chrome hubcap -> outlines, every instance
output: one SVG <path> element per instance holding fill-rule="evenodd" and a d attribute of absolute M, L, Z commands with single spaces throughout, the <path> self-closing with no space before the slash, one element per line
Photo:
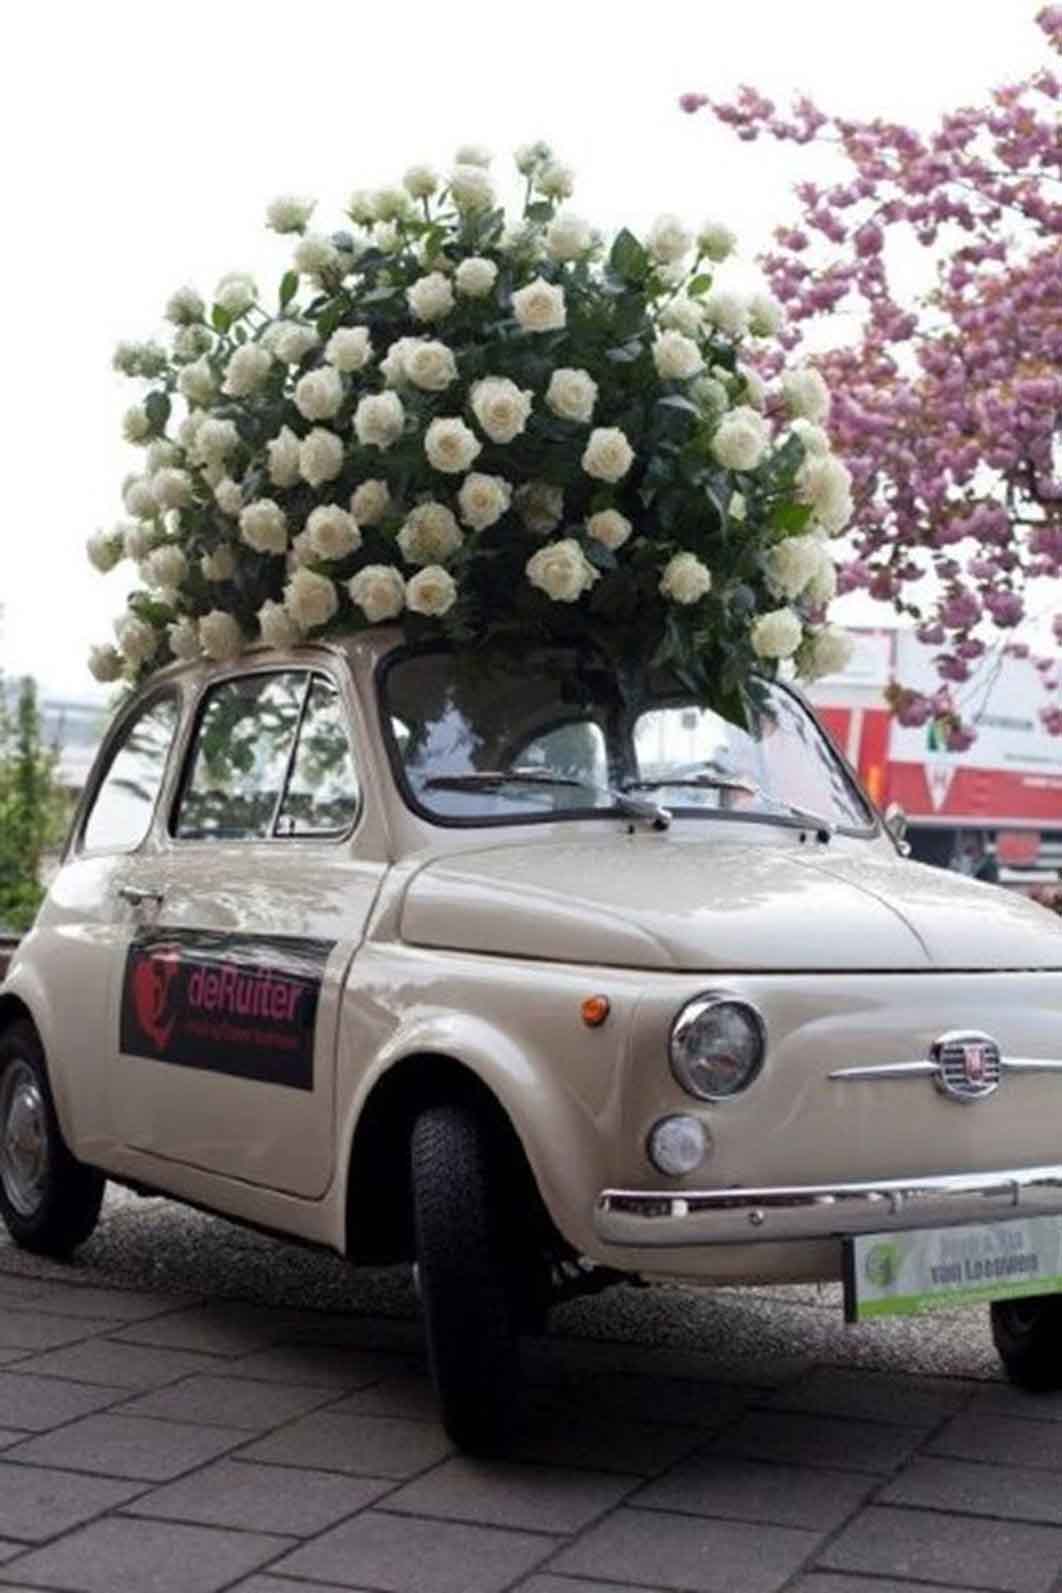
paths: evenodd
<path fill-rule="evenodd" d="M 8 1067 L 0 1081 L 0 1181 L 8 1201 L 20 1216 L 31 1217 L 39 1210 L 45 1197 L 48 1169 L 47 1121 L 44 1098 L 35 1074 L 26 1062 L 16 1059 Z"/>

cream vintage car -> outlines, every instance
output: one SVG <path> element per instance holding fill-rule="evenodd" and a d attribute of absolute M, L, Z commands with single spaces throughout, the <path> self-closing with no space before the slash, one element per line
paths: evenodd
<path fill-rule="evenodd" d="M 106 1177 L 333 1249 L 356 1262 L 415 1262 L 443 1421 L 459 1444 L 488 1449 L 504 1435 L 517 1382 L 517 1340 L 562 1292 L 625 1276 L 706 1284 L 843 1278 L 850 1317 L 991 1299 L 997 1344 L 1014 1379 L 1039 1386 L 1062 1381 L 1062 923 L 1022 898 L 908 862 L 796 694 L 772 685 L 741 729 L 664 679 L 620 692 L 616 671 L 586 645 L 526 642 L 457 654 L 379 629 L 336 643 L 158 672 L 120 713 L 104 744 L 57 877 L 0 990 L 0 1207 L 17 1243 L 63 1255 L 92 1233 Z"/>

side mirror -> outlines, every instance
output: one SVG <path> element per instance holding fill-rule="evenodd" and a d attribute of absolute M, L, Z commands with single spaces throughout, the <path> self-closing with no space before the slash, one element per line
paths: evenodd
<path fill-rule="evenodd" d="M 910 843 L 905 839 L 907 827 L 907 815 L 900 804 L 894 801 L 889 803 L 884 813 L 884 826 L 902 856 L 909 856 L 911 850 Z"/>

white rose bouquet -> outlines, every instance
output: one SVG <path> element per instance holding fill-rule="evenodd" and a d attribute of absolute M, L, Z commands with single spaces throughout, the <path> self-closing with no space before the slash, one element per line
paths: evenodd
<path fill-rule="evenodd" d="M 122 343 L 114 363 L 147 387 L 123 422 L 144 463 L 122 485 L 127 521 L 89 539 L 88 556 L 101 572 L 132 558 L 141 579 L 116 627 L 116 646 L 94 647 L 89 667 L 101 678 L 136 678 L 174 658 L 229 658 L 259 639 L 275 645 L 376 624 L 401 624 L 412 639 L 440 635 L 467 646 L 503 633 L 596 637 L 626 675 L 665 665 L 704 698 L 724 703 L 790 658 L 807 676 L 838 665 L 844 641 L 824 620 L 836 582 L 827 538 L 842 531 L 851 509 L 848 476 L 820 430 L 830 396 L 816 371 L 784 370 L 775 391 L 764 390 L 746 342 L 779 335 L 779 319 L 713 283 L 714 263 L 733 247 L 726 229 L 687 229 L 676 216 L 661 217 L 642 242 L 626 229 L 609 243 L 566 207 L 573 175 L 544 145 L 528 145 L 516 157 L 527 186 L 521 217 L 507 224 L 483 151 L 462 151 L 449 179 L 419 165 L 399 185 L 351 196 L 348 227 L 329 234 L 307 230 L 315 201 L 286 195 L 268 208 L 267 226 L 296 245 L 272 309 L 246 273 L 224 276 L 210 306 L 190 287 L 170 297 L 168 342 Z"/>

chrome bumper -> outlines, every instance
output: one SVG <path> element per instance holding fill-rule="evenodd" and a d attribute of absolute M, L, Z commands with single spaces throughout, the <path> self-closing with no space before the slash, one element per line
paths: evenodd
<path fill-rule="evenodd" d="M 598 1197 L 594 1217 L 595 1233 L 603 1243 L 636 1248 L 664 1248 L 830 1238 L 847 1234 L 960 1223 L 999 1221 L 1017 1214 L 1017 1209 L 1040 1213 L 1062 1213 L 1062 1164 L 989 1173 L 944 1175 L 836 1185 L 690 1190 L 674 1194 L 663 1191 L 606 1190 Z"/>

